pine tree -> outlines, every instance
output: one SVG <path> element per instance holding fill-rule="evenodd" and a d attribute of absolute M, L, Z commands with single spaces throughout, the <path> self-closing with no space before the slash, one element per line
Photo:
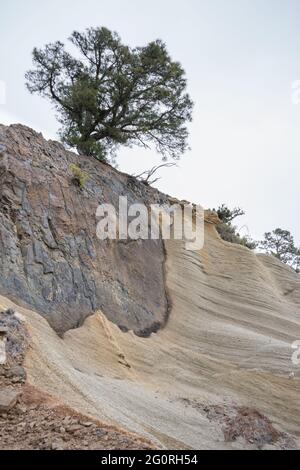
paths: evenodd
<path fill-rule="evenodd" d="M 102 161 L 112 155 L 119 146 L 139 145 L 146 148 L 154 144 L 158 152 L 162 154 L 163 159 L 170 157 L 177 159 L 187 150 L 188 129 L 185 123 L 190 122 L 193 104 L 186 90 L 185 72 L 179 63 L 172 61 L 163 42 L 159 40 L 150 43 L 144 47 L 131 48 L 123 44 L 117 34 L 103 27 L 87 29 L 84 33 L 74 32 L 69 39 L 79 54 L 72 56 L 61 42 L 46 45 L 43 49 L 34 48 L 33 55 L 34 69 L 26 73 L 27 88 L 32 93 L 36 93 L 51 100 L 58 112 L 59 121 L 62 127 L 60 132 L 62 140 L 71 147 L 76 147 L 79 153 L 94 156 Z"/>

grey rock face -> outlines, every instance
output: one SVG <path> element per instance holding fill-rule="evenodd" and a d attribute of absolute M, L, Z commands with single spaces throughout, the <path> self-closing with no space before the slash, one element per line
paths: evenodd
<path fill-rule="evenodd" d="M 127 195 L 129 203 L 162 203 L 166 197 L 157 191 L 110 167 L 91 158 L 81 157 L 65 150 L 60 143 L 45 140 L 41 135 L 26 127 L 17 125 L 7 127 L 0 125 L 0 293 L 39 311 L 59 334 L 81 325 L 86 317 L 99 309 L 113 322 L 125 331 L 132 330 L 139 335 L 147 336 L 165 324 L 168 313 L 168 301 L 164 284 L 164 248 L 161 240 L 129 241 L 100 241 L 96 236 L 96 209 L 100 203 L 110 203 L 118 207 L 119 196 Z M 89 178 L 83 190 L 72 183 L 71 163 L 80 166 Z"/>
<path fill-rule="evenodd" d="M 0 389 L 0 413 L 4 413 L 7 412 L 15 406 L 20 395 L 20 392 L 10 387 L 6 387 L 2 389 Z"/>

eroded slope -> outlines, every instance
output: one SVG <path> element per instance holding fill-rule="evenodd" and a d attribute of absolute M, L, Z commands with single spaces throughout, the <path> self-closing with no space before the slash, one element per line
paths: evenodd
<path fill-rule="evenodd" d="M 166 327 L 149 338 L 140 338 L 131 333 L 124 334 L 100 312 L 89 318 L 81 328 L 67 333 L 61 340 L 40 316 L 32 312 L 22 310 L 28 319 L 32 338 L 32 346 L 26 360 L 30 383 L 69 403 L 74 408 L 102 419 L 107 422 L 117 424 L 150 438 L 157 445 L 169 448 L 286 448 L 299 446 L 300 394 L 299 369 L 291 363 L 291 343 L 300 336 L 299 303 L 296 293 L 292 298 L 284 294 L 288 285 L 296 292 L 299 288 L 299 278 L 294 272 L 272 259 L 255 255 L 245 248 L 228 244 L 220 240 L 213 226 L 206 223 L 205 249 L 200 252 L 187 252 L 181 242 L 167 242 L 167 285 L 172 302 L 172 310 Z M 2 298 L 1 305 L 9 306 L 10 302 Z M 289 378 L 291 370 L 295 375 L 294 379 Z"/>
<path fill-rule="evenodd" d="M 78 157 L 22 126 L 0 127 L 1 147 L 0 168 L 0 292 L 7 297 L 0 297 L 0 309 L 14 307 L 25 316 L 31 338 L 25 361 L 29 384 L 85 414 L 128 429 L 151 439 L 157 446 L 173 448 L 299 448 L 300 426 L 300 386 L 299 367 L 291 363 L 292 343 L 300 338 L 300 278 L 295 272 L 272 258 L 254 253 L 243 247 L 226 243 L 220 239 L 211 220 L 206 222 L 204 250 L 189 253 L 180 241 L 157 242 L 101 243 L 95 239 L 95 211 L 100 201 L 116 203 L 119 195 L 127 195 L 130 202 L 165 202 L 167 197 L 104 165 L 81 157 L 82 168 L 91 176 L 83 192 L 70 183 L 69 163 L 78 163 Z M 13 304 L 13 299 L 31 306 L 31 310 Z M 65 336 L 60 338 L 49 324 Z M 152 332 L 149 338 L 139 337 Z"/>

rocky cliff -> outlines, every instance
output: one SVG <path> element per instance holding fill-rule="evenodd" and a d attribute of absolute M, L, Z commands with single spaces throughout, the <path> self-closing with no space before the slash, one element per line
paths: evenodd
<path fill-rule="evenodd" d="M 100 309 L 123 330 L 132 330 L 139 335 L 146 336 L 164 326 L 168 313 L 168 302 L 164 279 L 164 248 L 161 241 L 100 241 L 96 236 L 96 209 L 99 204 L 111 203 L 118 207 L 118 196 L 127 195 L 129 204 L 135 202 L 162 202 L 165 196 L 104 164 L 90 158 L 84 158 L 67 151 L 58 143 L 44 140 L 41 135 L 22 125 L 0 126 L 0 292 L 36 309 L 46 317 L 52 327 L 61 334 L 82 324 L 87 316 Z M 74 183 L 71 167 L 75 163 L 88 177 L 83 189 Z"/>
<path fill-rule="evenodd" d="M 214 216 L 206 216 L 204 249 L 197 251 L 187 251 L 182 240 L 130 242 L 100 242 L 96 237 L 96 208 L 100 201 L 117 203 L 118 195 L 127 195 L 131 202 L 165 202 L 167 197 L 102 163 L 67 152 L 59 143 L 46 141 L 32 130 L 19 126 L 0 127 L 0 310 L 12 309 L 22 316 L 28 330 L 30 345 L 23 364 L 27 375 L 26 385 L 49 395 L 56 401 L 64 402 L 79 412 L 110 424 L 121 426 L 151 440 L 155 446 L 172 449 L 280 449 L 300 447 L 300 367 L 292 361 L 293 343 L 300 338 L 300 276 L 273 257 L 258 255 L 244 247 L 224 242 L 216 232 Z M 90 177 L 82 190 L 72 182 L 71 164 L 79 165 Z"/>

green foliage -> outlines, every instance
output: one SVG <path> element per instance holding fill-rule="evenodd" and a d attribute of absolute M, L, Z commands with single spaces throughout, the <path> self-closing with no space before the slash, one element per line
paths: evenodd
<path fill-rule="evenodd" d="M 238 207 L 231 210 L 224 204 L 222 204 L 216 211 L 220 220 L 224 223 L 230 223 L 237 217 L 245 215 L 245 213 L 242 209 Z"/>
<path fill-rule="evenodd" d="M 258 248 L 266 253 L 276 257 L 279 260 L 295 269 L 299 274 L 300 270 L 300 248 L 295 246 L 294 239 L 289 231 L 278 228 L 270 232 L 265 233 L 263 241 L 258 242 L 254 241 L 248 236 L 241 236 L 238 232 L 237 226 L 233 225 L 232 222 L 236 218 L 245 214 L 245 212 L 240 208 L 230 209 L 224 204 L 217 209 L 212 210 L 217 213 L 221 223 L 217 226 L 217 230 L 223 240 L 233 243 L 241 244 L 251 249 Z"/>
<path fill-rule="evenodd" d="M 298 272 L 300 272 L 300 248 L 295 247 L 294 239 L 289 231 L 278 228 L 271 232 L 267 232 L 264 236 L 264 240 L 259 243 L 259 248 L 267 253 L 272 255 L 284 263 L 294 268 Z"/>
<path fill-rule="evenodd" d="M 224 204 L 217 209 L 212 210 L 217 213 L 221 223 L 217 226 L 217 230 L 223 240 L 229 242 L 243 245 L 252 250 L 256 248 L 257 244 L 250 237 L 246 236 L 241 236 L 238 232 L 237 226 L 233 225 L 232 222 L 234 219 L 245 214 L 245 212 L 240 208 L 230 209 Z"/>
<path fill-rule="evenodd" d="M 83 171 L 77 166 L 75 164 L 71 164 L 69 167 L 69 169 L 71 172 L 73 176 L 73 182 L 79 186 L 82 190 L 84 188 L 87 181 L 89 177 L 88 178 L 88 174 Z"/>
<path fill-rule="evenodd" d="M 242 245 L 252 250 L 256 248 L 257 245 L 255 241 L 253 241 L 250 237 L 246 236 L 242 236 L 238 233 L 237 228 L 237 227 L 229 223 L 221 223 L 221 224 L 217 226 L 217 230 L 223 240 L 233 243 Z"/>
<path fill-rule="evenodd" d="M 178 62 L 172 61 L 163 42 L 159 40 L 150 43 L 144 47 L 131 48 L 122 44 L 118 35 L 103 27 L 87 29 L 84 33 L 74 32 L 69 39 L 78 50 L 80 58 L 74 57 L 65 50 L 65 46 L 60 42 L 46 45 L 43 49 L 34 48 L 33 57 L 35 69 L 27 72 L 26 78 L 29 91 L 50 99 L 55 106 L 62 126 L 60 133 L 63 141 L 72 147 L 76 147 L 81 154 L 87 154 L 103 160 L 112 155 L 119 146 L 139 145 L 147 148 L 153 144 L 165 160 L 168 156 L 178 160 L 187 148 L 188 131 L 185 123 L 191 120 L 192 102 L 186 91 L 186 80 L 184 70 Z"/>

